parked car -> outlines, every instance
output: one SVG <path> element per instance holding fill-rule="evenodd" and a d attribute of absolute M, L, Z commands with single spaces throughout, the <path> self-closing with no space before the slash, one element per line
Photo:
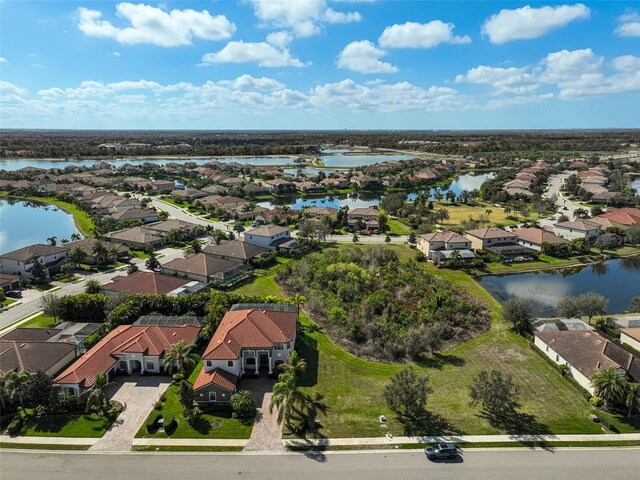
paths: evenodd
<path fill-rule="evenodd" d="M 457 449 L 454 445 L 450 444 L 437 444 L 433 446 L 429 446 L 425 447 L 424 452 L 428 459 L 454 458 L 457 457 L 458 453 Z"/>
<path fill-rule="evenodd" d="M 8 290 L 10 291 L 6 291 L 5 294 L 7 297 L 16 298 L 21 298 L 22 296 L 22 292 L 19 290 Z"/>

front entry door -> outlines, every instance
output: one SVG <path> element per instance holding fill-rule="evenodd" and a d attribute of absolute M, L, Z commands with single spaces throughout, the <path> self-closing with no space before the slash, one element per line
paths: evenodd
<path fill-rule="evenodd" d="M 260 367 L 268 367 L 269 363 L 269 358 L 267 353 L 260 353 L 259 356 L 259 362 Z"/>

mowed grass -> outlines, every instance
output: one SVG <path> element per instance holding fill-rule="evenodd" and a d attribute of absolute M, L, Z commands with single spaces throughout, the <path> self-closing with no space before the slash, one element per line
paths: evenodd
<path fill-rule="evenodd" d="M 387 219 L 387 224 L 389 228 L 389 234 L 394 235 L 405 236 L 411 234 L 411 228 L 403 223 L 399 220 L 391 218 Z"/>
<path fill-rule="evenodd" d="M 203 413 L 198 419 L 193 428 L 189 425 L 183 415 L 184 408 L 179 401 L 179 385 L 171 385 L 166 392 L 166 399 L 163 403 L 161 411 L 154 409 L 136 434 L 136 438 L 201 438 L 224 439 L 248 439 L 251 435 L 253 420 L 239 420 L 227 415 Z M 173 434 L 169 436 L 163 430 L 155 433 L 148 433 L 146 424 L 161 412 L 166 423 L 168 418 L 175 418 L 179 424 Z M 203 365 L 201 360 L 190 376 L 189 381 L 193 383 L 197 377 Z M 212 426 L 213 421 L 220 424 L 216 427 Z"/>
<path fill-rule="evenodd" d="M 54 326 L 56 322 L 53 317 L 41 314 L 22 324 L 17 328 L 49 328 Z"/>
<path fill-rule="evenodd" d="M 25 436 L 77 437 L 82 438 L 93 438 L 102 437 L 107 430 L 115 420 L 116 416 L 112 415 L 101 417 L 95 414 L 77 414 L 57 415 L 37 417 L 34 410 L 27 409 L 27 415 L 23 415 L 25 419 L 20 435 Z"/>
<path fill-rule="evenodd" d="M 434 210 L 444 208 L 448 210 L 449 214 L 449 219 L 444 221 L 443 225 L 455 226 L 471 218 L 477 220 L 489 210 L 488 220 L 485 226 L 496 225 L 500 225 L 505 226 L 523 221 L 523 218 L 519 213 L 516 221 L 512 218 L 508 218 L 502 207 L 497 207 L 485 202 L 478 202 L 478 205 L 468 205 L 460 203 L 450 203 L 446 201 L 433 201 Z M 533 219 L 545 218 L 544 213 L 542 216 L 530 209 L 529 217 Z M 511 212 L 510 215 L 515 217 L 515 213 Z"/>
<path fill-rule="evenodd" d="M 329 409 L 326 416 L 319 415 L 321 434 L 327 437 L 360 437 L 412 434 L 489 434 L 512 433 L 602 433 L 599 425 L 592 422 L 587 416 L 595 411 L 579 392 L 533 350 L 525 339 L 514 334 L 501 320 L 501 305 L 470 276 L 460 271 L 438 270 L 430 264 L 425 263 L 425 268 L 452 282 L 459 288 L 482 301 L 491 313 L 492 325 L 490 330 L 470 341 L 446 350 L 440 356 L 412 365 L 429 378 L 433 390 L 426 407 L 431 413 L 430 420 L 419 425 L 402 425 L 386 405 L 381 392 L 392 376 L 405 366 L 368 361 L 352 356 L 335 343 L 306 315 L 301 315 L 302 332 L 296 346 L 309 365 L 301 381 L 302 388 L 308 393 L 320 393 Z M 521 412 L 530 416 L 522 416 L 522 424 L 513 431 L 506 432 L 493 427 L 478 408 L 470 405 L 468 392 L 469 386 L 480 371 L 496 368 L 512 375 L 520 388 Z M 266 295 L 284 296 L 280 287 L 269 277 L 262 277 L 258 288 L 250 284 L 241 287 L 245 292 Z M 610 416 L 598 413 L 623 432 L 640 431 L 640 419 L 629 422 L 618 416 Z M 415 253 L 406 246 L 395 245 L 384 247 L 396 249 L 401 256 L 411 257 Z M 379 415 L 385 415 L 388 421 L 386 429 L 380 426 Z M 331 246 L 330 248 L 347 248 L 350 246 Z"/>

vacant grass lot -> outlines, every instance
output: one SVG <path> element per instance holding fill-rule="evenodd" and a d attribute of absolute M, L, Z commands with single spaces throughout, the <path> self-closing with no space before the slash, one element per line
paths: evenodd
<path fill-rule="evenodd" d="M 321 434 L 327 437 L 358 437 L 411 434 L 492 434 L 505 433 L 491 426 L 478 409 L 469 405 L 468 388 L 474 377 L 483 369 L 499 368 L 513 375 L 521 390 L 522 413 L 518 419 L 518 425 L 507 433 L 601 433 L 600 426 L 590 421 L 588 415 L 594 411 L 587 401 L 531 348 L 526 340 L 512 333 L 500 319 L 500 305 L 472 278 L 460 271 L 436 270 L 431 264 L 424 264 L 426 268 L 451 281 L 460 288 L 481 300 L 491 312 L 493 324 L 489 331 L 466 343 L 446 350 L 441 355 L 414 365 L 423 374 L 428 375 L 433 391 L 426 405 L 431 414 L 417 425 L 402 425 L 387 407 L 382 396 L 382 390 L 394 373 L 400 370 L 402 366 L 368 361 L 353 356 L 337 345 L 305 315 L 301 315 L 302 332 L 296 345 L 309 366 L 301 381 L 303 389 L 323 395 L 329 410 L 326 417 L 320 416 Z M 259 288 L 253 288 L 253 284 L 242 286 L 245 293 L 284 296 L 282 290 L 268 277 L 261 277 Z M 640 418 L 632 424 L 621 418 L 599 414 L 623 432 L 640 431 Z M 409 257 L 414 252 L 405 246 L 388 246 Z M 386 415 L 388 427 L 382 429 L 378 419 L 380 415 Z M 347 245 L 329 248 L 348 248 Z"/>
<path fill-rule="evenodd" d="M 246 439 L 250 437 L 253 421 L 240 420 L 224 416 L 210 414 L 206 413 L 201 415 L 194 428 L 188 425 L 187 421 L 182 414 L 183 408 L 179 401 L 179 385 L 171 385 L 166 392 L 166 399 L 163 403 L 161 410 L 153 410 L 136 435 L 137 438 L 201 438 Z M 159 413 L 162 413 L 165 420 L 173 416 L 178 422 L 177 430 L 169 437 L 163 430 L 152 434 L 146 430 L 146 424 Z M 189 377 L 190 382 L 194 382 L 202 367 L 202 360 Z M 212 426 L 213 421 L 220 424 L 216 427 Z"/>
<path fill-rule="evenodd" d="M 456 226 L 470 218 L 477 220 L 488 211 L 490 211 L 486 226 L 495 225 L 501 225 L 503 226 L 513 224 L 523 220 L 519 214 L 517 221 L 511 218 L 507 218 L 503 208 L 494 206 L 488 203 L 478 201 L 478 205 L 468 205 L 457 203 L 450 203 L 446 201 L 433 201 L 434 210 L 444 208 L 448 210 L 450 218 L 444 222 L 444 225 Z M 540 216 L 536 212 L 530 211 L 530 218 L 535 219 L 544 218 L 545 215 Z M 509 215 L 516 216 L 513 212 Z"/>

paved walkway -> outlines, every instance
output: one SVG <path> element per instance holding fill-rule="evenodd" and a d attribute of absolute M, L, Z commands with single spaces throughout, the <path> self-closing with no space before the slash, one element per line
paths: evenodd
<path fill-rule="evenodd" d="M 259 406 L 250 439 L 245 446 L 244 451 L 284 451 L 285 447 L 282 441 L 282 431 L 280 426 L 277 421 L 277 409 L 270 413 L 269 409 L 272 393 L 271 393 L 275 380 L 264 377 L 257 379 L 243 379 L 239 389 L 246 389 L 252 391 L 255 403 Z"/>
<path fill-rule="evenodd" d="M 134 437 L 148 416 L 159 397 L 169 387 L 170 381 L 169 377 L 151 376 L 133 376 L 118 378 L 117 383 L 113 388 L 118 390 L 113 393 L 112 399 L 120 402 L 127 406 L 103 437 L 89 449 L 93 451 L 102 451 L 121 452 L 130 451 Z"/>

